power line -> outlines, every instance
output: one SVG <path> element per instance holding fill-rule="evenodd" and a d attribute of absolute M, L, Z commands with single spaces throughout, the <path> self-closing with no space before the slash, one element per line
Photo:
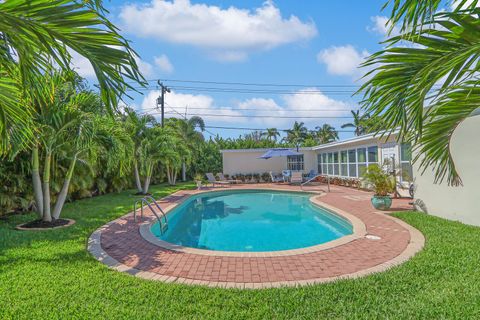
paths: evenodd
<path fill-rule="evenodd" d="M 345 91 L 319 90 L 312 90 L 308 91 L 302 90 L 298 91 L 278 90 L 263 90 L 247 89 L 225 88 L 214 88 L 186 87 L 182 88 L 173 86 L 172 89 L 179 92 L 198 92 L 221 93 L 251 94 L 277 94 L 300 95 L 316 95 L 320 94 L 339 95 L 351 96 L 357 91 Z M 148 87 L 146 88 L 140 87 L 138 88 L 128 89 L 125 91 L 147 91 L 156 90 L 157 88 Z"/>
<path fill-rule="evenodd" d="M 299 112 L 346 112 L 357 109 L 351 108 L 349 109 L 283 109 L 277 111 Z M 214 109 L 214 111 L 262 111 L 269 112 L 276 111 L 271 109 L 243 108 L 216 108 L 218 109 Z M 212 110 L 212 108 L 204 107 L 190 107 L 189 105 L 188 109 L 191 110 Z M 154 107 L 152 108 L 142 109 L 145 110 L 141 113 L 145 113 L 149 111 L 150 110 L 154 110 L 158 108 Z M 169 106 L 173 109 L 176 109 L 171 106 Z"/>
<path fill-rule="evenodd" d="M 287 83 L 289 84 L 283 83 L 266 83 L 244 82 L 237 82 L 215 81 L 194 80 L 180 79 L 161 79 L 161 81 L 166 82 L 189 83 L 207 84 L 226 85 L 252 86 L 277 87 L 346 87 L 357 88 L 361 85 L 352 85 L 330 84 L 303 84 Z M 156 82 L 160 79 L 148 79 L 147 82 Z M 134 83 L 133 81 L 129 83 Z"/>
<path fill-rule="evenodd" d="M 243 118 L 272 118 L 293 119 L 300 119 L 304 118 L 315 119 L 349 119 L 353 117 L 351 116 L 285 116 L 263 115 L 231 115 L 213 114 L 209 114 L 191 113 L 190 115 L 194 116 L 211 117 L 222 117 Z"/>
<path fill-rule="evenodd" d="M 260 131 L 265 131 L 268 129 L 266 128 L 258 128 L 240 127 L 236 127 L 218 126 L 205 126 L 206 128 L 217 129 L 237 130 L 241 130 Z M 346 133 L 352 133 L 355 131 L 347 130 L 336 130 L 337 132 Z M 277 129 L 280 131 L 286 131 L 291 129 Z"/>

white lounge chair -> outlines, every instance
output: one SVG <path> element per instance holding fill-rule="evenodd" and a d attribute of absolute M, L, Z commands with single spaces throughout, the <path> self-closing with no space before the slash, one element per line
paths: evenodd
<path fill-rule="evenodd" d="M 271 170 L 269 173 L 272 181 L 273 183 L 284 182 L 284 180 L 283 176 L 275 176 Z"/>
<path fill-rule="evenodd" d="M 238 184 L 241 183 L 241 180 L 231 179 L 226 179 L 223 173 L 218 173 L 219 182 L 220 181 L 226 181 L 226 182 Z"/>
<path fill-rule="evenodd" d="M 214 176 L 213 173 L 206 173 L 206 175 L 208 182 L 212 184 L 212 185 L 214 188 L 216 184 L 219 185 L 223 186 L 230 185 L 230 182 L 226 181 L 217 181 Z"/>
<path fill-rule="evenodd" d="M 303 173 L 301 172 L 295 171 L 297 172 L 292 172 L 290 182 L 292 184 L 301 184 L 303 181 Z"/>

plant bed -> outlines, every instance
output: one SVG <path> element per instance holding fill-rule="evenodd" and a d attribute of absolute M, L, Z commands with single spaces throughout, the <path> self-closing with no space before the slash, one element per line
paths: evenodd
<path fill-rule="evenodd" d="M 76 220 L 70 219 L 57 219 L 50 222 L 47 222 L 40 219 L 36 220 L 21 224 L 15 227 L 18 230 L 33 230 L 31 231 L 38 230 L 48 230 L 62 228 L 70 226 L 74 224 Z"/>

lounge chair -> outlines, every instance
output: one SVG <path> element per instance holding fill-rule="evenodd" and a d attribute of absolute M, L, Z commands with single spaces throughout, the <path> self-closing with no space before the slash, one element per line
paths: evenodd
<path fill-rule="evenodd" d="M 290 182 L 292 184 L 301 184 L 303 181 L 303 173 L 298 171 L 299 172 L 295 171 L 297 172 L 292 172 Z"/>
<path fill-rule="evenodd" d="M 220 181 L 226 181 L 226 182 L 238 184 L 242 182 L 241 180 L 233 179 L 226 179 L 223 173 L 218 173 L 219 182 Z"/>
<path fill-rule="evenodd" d="M 311 171 L 310 169 L 310 171 L 306 177 L 307 181 L 308 180 L 315 178 L 315 177 L 319 175 L 317 174 L 319 173 L 315 172 L 316 171 L 312 169 Z"/>
<path fill-rule="evenodd" d="M 275 176 L 271 170 L 269 173 L 272 181 L 273 183 L 284 182 L 284 180 L 283 176 Z"/>
<path fill-rule="evenodd" d="M 223 186 L 230 185 L 230 182 L 226 181 L 217 181 L 214 176 L 213 173 L 206 173 L 206 175 L 208 182 L 212 184 L 212 185 L 214 188 L 216 184 L 219 185 Z"/>

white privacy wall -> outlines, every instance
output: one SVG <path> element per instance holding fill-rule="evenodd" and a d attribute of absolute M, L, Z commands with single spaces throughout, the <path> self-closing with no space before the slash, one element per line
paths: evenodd
<path fill-rule="evenodd" d="M 463 186 L 457 187 L 448 186 L 446 182 L 439 184 L 434 184 L 434 175 L 433 170 L 427 170 L 422 176 L 417 165 L 414 165 L 414 171 L 416 190 L 415 196 L 416 200 L 419 204 L 418 209 L 422 209 L 429 214 L 453 220 L 457 220 L 467 224 L 480 225 L 480 167 L 479 163 L 480 155 L 480 145 L 479 141 L 480 133 L 480 116 L 476 115 L 469 118 L 462 123 L 456 130 L 452 138 L 451 150 L 455 164 L 463 182 Z"/>
<path fill-rule="evenodd" d="M 257 159 L 265 153 L 269 149 L 252 149 L 250 150 L 226 150 L 222 151 L 223 163 L 223 173 L 231 175 L 241 173 L 243 174 L 256 173 L 262 174 L 263 173 L 272 171 L 277 174 L 287 169 L 287 157 L 276 157 L 268 159 Z M 300 150 L 299 152 L 304 154 L 304 172 L 308 172 L 312 169 L 316 169 L 316 154 L 310 150 Z"/>

